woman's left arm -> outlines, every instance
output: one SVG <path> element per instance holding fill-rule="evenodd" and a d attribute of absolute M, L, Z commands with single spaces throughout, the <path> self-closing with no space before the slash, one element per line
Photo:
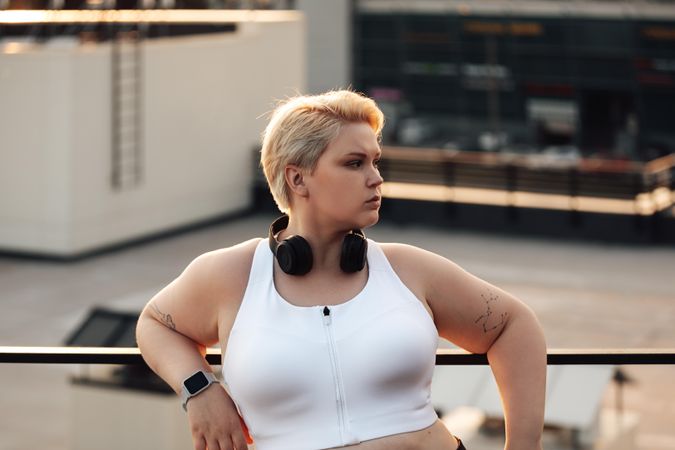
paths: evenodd
<path fill-rule="evenodd" d="M 470 274 L 454 263 L 438 255 L 414 247 L 394 245 L 387 253 L 393 255 L 392 262 L 399 261 L 395 268 L 405 283 L 425 299 L 430 308 L 440 335 L 459 346 L 473 353 L 486 353 L 501 395 L 505 419 L 506 433 L 505 449 L 540 450 L 544 416 L 546 380 L 546 346 L 543 331 L 531 309 L 512 295 Z"/>
<path fill-rule="evenodd" d="M 534 314 L 531 309 L 505 292 L 490 286 L 490 290 L 495 295 L 504 299 L 509 298 L 510 305 L 504 307 L 508 316 L 501 330 L 487 350 L 487 356 L 501 395 L 505 417 L 507 449 L 541 449 L 541 435 L 543 430 L 546 378 L 546 346 L 542 330 Z"/>

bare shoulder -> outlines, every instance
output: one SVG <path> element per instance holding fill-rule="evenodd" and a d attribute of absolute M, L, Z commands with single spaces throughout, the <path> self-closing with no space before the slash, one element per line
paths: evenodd
<path fill-rule="evenodd" d="M 405 284 L 419 296 L 420 292 L 429 307 L 440 335 L 463 348 L 476 353 L 485 353 L 512 318 L 524 314 L 525 307 L 519 300 L 509 293 L 470 273 L 452 261 L 440 255 L 412 246 L 397 244 L 382 244 L 381 246 L 394 269 Z"/>
<path fill-rule="evenodd" d="M 233 246 L 204 253 L 194 259 L 181 274 L 153 297 L 144 311 L 181 333 L 204 345 L 210 345 L 218 341 L 218 327 L 222 318 L 231 316 L 233 311 L 238 309 L 246 287 L 255 250 L 261 239 L 257 238 Z"/>
<path fill-rule="evenodd" d="M 434 253 L 415 246 L 399 243 L 381 243 L 379 244 L 388 260 L 398 275 L 416 276 L 416 278 L 429 276 L 435 267 L 439 265 L 452 264 L 448 259 Z"/>
<path fill-rule="evenodd" d="M 406 285 L 415 284 L 424 294 L 424 298 L 428 299 L 432 291 L 438 283 L 446 283 L 451 280 L 457 281 L 461 280 L 466 281 L 466 272 L 458 265 L 449 259 L 433 252 L 412 245 L 397 243 L 384 243 L 380 245 L 393 269 Z"/>
<path fill-rule="evenodd" d="M 411 245 L 399 243 L 380 243 L 379 245 L 397 275 L 406 286 L 426 305 L 428 297 L 431 276 L 433 275 L 434 269 L 444 258 L 426 250 Z"/>
<path fill-rule="evenodd" d="M 255 238 L 230 247 L 218 249 L 201 254 L 190 263 L 181 276 L 185 278 L 188 283 L 192 282 L 203 283 L 231 292 L 236 291 L 246 286 L 255 251 L 261 238 Z"/>
<path fill-rule="evenodd" d="M 433 254 L 433 253 L 412 245 L 400 243 L 377 243 L 382 249 L 390 262 L 395 259 L 397 263 L 405 263 L 407 259 L 414 258 L 412 259 L 426 258 Z"/>

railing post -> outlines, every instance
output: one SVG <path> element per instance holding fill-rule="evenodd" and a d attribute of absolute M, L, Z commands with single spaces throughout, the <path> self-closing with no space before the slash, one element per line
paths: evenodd
<path fill-rule="evenodd" d="M 454 188 L 456 184 L 456 162 L 449 157 L 445 157 L 443 163 L 443 175 L 444 185 L 449 188 Z M 450 219 L 454 219 L 457 217 L 458 207 L 454 197 L 445 202 L 446 204 L 446 213 Z"/>
<path fill-rule="evenodd" d="M 505 165 L 506 190 L 508 198 L 507 199 L 507 218 L 512 222 L 518 222 L 520 213 L 515 201 L 515 192 L 518 186 L 518 168 L 515 163 L 510 162 Z"/>
<path fill-rule="evenodd" d="M 575 166 L 571 166 L 568 172 L 568 194 L 570 201 L 570 224 L 574 227 L 580 227 L 582 224 L 582 220 L 578 205 L 579 181 L 579 168 Z"/>

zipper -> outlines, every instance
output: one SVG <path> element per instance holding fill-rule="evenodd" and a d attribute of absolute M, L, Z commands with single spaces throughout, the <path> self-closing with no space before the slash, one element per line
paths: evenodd
<path fill-rule="evenodd" d="M 345 433 L 346 423 L 345 414 L 344 395 L 342 387 L 342 382 L 338 365 L 338 360 L 332 323 L 331 309 L 326 306 L 322 309 L 324 327 L 329 348 L 329 354 L 333 371 L 337 409 L 338 411 L 338 426 L 341 442 L 345 443 Z"/>

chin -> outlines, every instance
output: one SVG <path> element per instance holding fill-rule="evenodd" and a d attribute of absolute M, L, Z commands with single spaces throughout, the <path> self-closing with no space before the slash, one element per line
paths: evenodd
<path fill-rule="evenodd" d="M 333 217 L 332 221 L 340 227 L 346 230 L 355 229 L 366 229 L 376 224 L 379 220 L 379 210 L 373 210 L 365 211 L 361 210 L 359 211 L 355 211 L 351 213 L 341 214 L 338 216 L 331 216 Z"/>
<path fill-rule="evenodd" d="M 364 217 L 363 219 L 359 221 L 358 228 L 363 229 L 365 229 L 374 226 L 379 220 L 379 210 L 376 210 L 369 213 L 368 216 Z"/>

